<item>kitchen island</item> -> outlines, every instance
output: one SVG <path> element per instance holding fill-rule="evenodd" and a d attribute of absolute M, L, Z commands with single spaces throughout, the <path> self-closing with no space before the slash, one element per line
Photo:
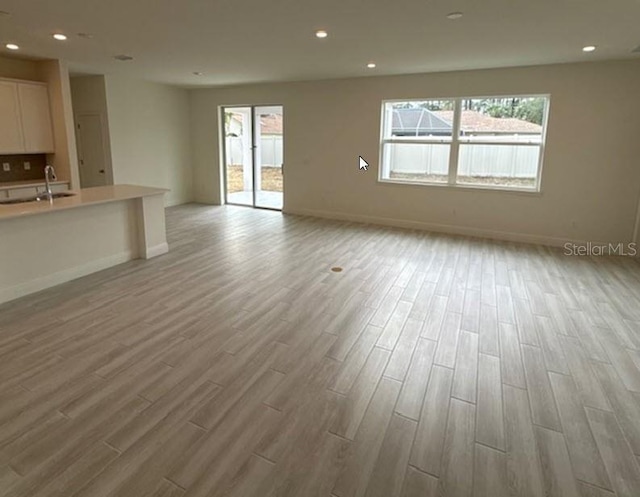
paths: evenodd
<path fill-rule="evenodd" d="M 0 206 L 0 303 L 5 302 L 137 258 L 147 259 L 166 253 L 168 249 L 166 238 L 165 218 L 163 196 L 168 190 L 130 185 L 116 185 L 77 190 L 73 196 L 35 202 L 29 202 Z"/>

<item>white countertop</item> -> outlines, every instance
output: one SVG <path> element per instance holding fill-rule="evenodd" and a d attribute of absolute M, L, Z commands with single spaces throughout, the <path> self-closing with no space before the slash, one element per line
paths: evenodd
<path fill-rule="evenodd" d="M 24 188 L 37 187 L 45 186 L 45 180 L 43 179 L 41 180 L 28 180 L 20 181 L 4 182 L 0 182 L 0 190 L 8 190 Z M 53 181 L 49 184 L 55 185 L 64 184 L 68 184 L 68 181 Z"/>
<path fill-rule="evenodd" d="M 6 205 L 0 205 L 0 220 L 47 213 L 99 204 L 127 200 L 163 194 L 170 190 L 132 185 L 114 185 L 84 189 L 72 191 L 76 195 L 68 197 L 55 199 L 50 201 L 28 202 Z"/>

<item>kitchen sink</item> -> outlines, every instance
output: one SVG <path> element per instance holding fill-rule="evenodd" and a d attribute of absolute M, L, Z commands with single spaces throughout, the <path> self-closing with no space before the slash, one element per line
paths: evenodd
<path fill-rule="evenodd" d="M 39 194 L 38 196 L 32 197 L 17 198 L 7 199 L 0 200 L 0 205 L 9 205 L 26 203 L 33 202 L 47 201 L 49 197 L 45 194 Z M 74 196 L 74 193 L 66 192 L 62 192 L 58 193 L 53 193 L 51 196 L 52 199 L 62 198 Z"/>

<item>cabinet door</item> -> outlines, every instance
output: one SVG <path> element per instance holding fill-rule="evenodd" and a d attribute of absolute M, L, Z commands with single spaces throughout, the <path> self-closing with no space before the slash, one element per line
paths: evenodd
<path fill-rule="evenodd" d="M 0 81 L 0 153 L 5 154 L 24 153 L 24 142 L 20 115 L 17 83 L 5 81 Z"/>
<path fill-rule="evenodd" d="M 25 148 L 25 152 L 30 153 L 49 153 L 54 152 L 54 141 L 49 98 L 47 85 L 18 83 L 18 89 L 22 119 Z"/>

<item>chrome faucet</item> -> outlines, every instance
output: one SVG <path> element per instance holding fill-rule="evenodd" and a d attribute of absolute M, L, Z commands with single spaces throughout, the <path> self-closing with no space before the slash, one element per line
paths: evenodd
<path fill-rule="evenodd" d="M 55 169 L 50 165 L 46 165 L 44 169 L 45 177 L 46 190 L 43 196 L 49 200 L 52 200 L 53 196 L 50 181 L 54 181 L 58 179 L 55 173 Z"/>

